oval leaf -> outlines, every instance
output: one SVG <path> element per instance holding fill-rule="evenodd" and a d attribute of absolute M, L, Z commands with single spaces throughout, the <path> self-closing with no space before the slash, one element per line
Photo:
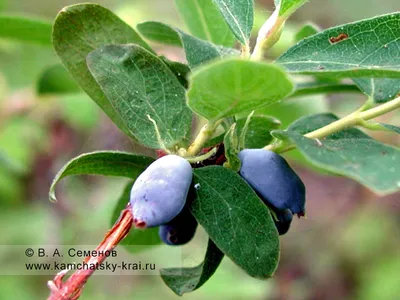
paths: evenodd
<path fill-rule="evenodd" d="M 205 62 L 226 56 L 238 56 L 239 54 L 238 50 L 215 45 L 211 43 L 192 36 L 180 30 L 160 22 L 149 21 L 138 24 L 137 27 L 140 33 L 146 38 L 150 40 L 176 46 L 180 46 L 184 48 L 186 59 L 190 67 L 193 68 Z"/>
<path fill-rule="evenodd" d="M 290 72 L 298 74 L 325 75 L 333 75 L 345 77 L 400 77 L 400 57 L 398 53 L 400 45 L 400 13 L 394 13 L 331 28 L 303 40 L 291 48 L 275 61 Z"/>
<path fill-rule="evenodd" d="M 218 248 L 234 262 L 248 273 L 251 277 L 262 278 L 271 277 L 276 270 L 279 259 L 279 240 L 277 231 L 268 208 L 257 196 L 247 183 L 235 172 L 226 168 L 217 166 L 194 169 L 194 180 L 197 185 L 196 192 L 197 196 L 191 205 L 191 210 L 198 222 L 202 225 Z"/>
<path fill-rule="evenodd" d="M 56 18 L 53 29 L 53 43 L 55 51 L 63 63 L 74 79 L 81 87 L 99 106 L 121 130 L 130 136 L 130 132 L 101 89 L 90 73 L 86 64 L 86 57 L 90 52 L 99 47 L 106 44 L 118 44 L 135 43 L 149 50 L 151 50 L 138 34 L 129 26 L 107 9 L 95 4 L 79 4 L 66 7 L 60 12 Z"/>
<path fill-rule="evenodd" d="M 180 14 L 184 20 L 190 31 L 193 35 L 203 40 L 207 40 L 215 44 L 230 47 L 234 44 L 235 38 L 226 23 L 217 7 L 209 0 L 174 0 Z"/>
<path fill-rule="evenodd" d="M 153 21 L 148 21 L 140 23 L 135 26 L 142 36 L 151 41 L 162 43 L 168 45 L 182 47 L 182 43 L 181 38 L 177 30 L 171 26 L 168 25 L 161 22 Z"/>
<path fill-rule="evenodd" d="M 244 45 L 248 43 L 254 23 L 254 0 L 212 0 L 217 6 L 222 14 L 231 30 L 238 40 Z"/>
<path fill-rule="evenodd" d="M 234 59 L 228 59 L 223 61 L 210 64 L 198 70 L 194 71 L 190 79 L 190 87 L 187 94 L 189 107 L 199 115 L 209 120 L 216 120 L 243 112 L 249 111 L 269 105 L 277 102 L 288 96 L 293 91 L 293 85 L 285 73 L 278 67 L 274 65 L 246 60 Z"/>
<path fill-rule="evenodd" d="M 90 53 L 87 58 L 88 66 L 91 72 L 115 108 L 120 114 L 131 133 L 145 146 L 158 149 L 164 146 L 170 148 L 182 145 L 187 141 L 192 119 L 192 115 L 189 109 L 185 104 L 185 90 L 173 72 L 167 67 L 163 61 L 138 45 L 109 45 L 100 48 Z M 160 145 L 154 123 L 146 116 L 148 115 L 155 121 L 164 145 Z"/>
<path fill-rule="evenodd" d="M 212 240 L 209 240 L 207 249 L 204 260 L 201 264 L 195 267 L 189 268 L 181 268 L 161 269 L 160 273 L 163 280 L 170 288 L 173 291 L 178 295 L 181 296 L 185 293 L 191 292 L 197 289 L 203 285 L 215 272 L 223 259 L 224 255 L 217 247 Z"/>
<path fill-rule="evenodd" d="M 58 182 L 67 176 L 76 175 L 97 175 L 112 176 L 125 177 L 134 179 L 148 167 L 154 160 L 154 159 L 150 157 L 122 152 L 108 151 L 100 151 L 83 154 L 69 161 L 56 175 L 51 185 L 49 193 L 49 197 L 51 201 L 57 201 L 55 194 L 55 188 Z"/>

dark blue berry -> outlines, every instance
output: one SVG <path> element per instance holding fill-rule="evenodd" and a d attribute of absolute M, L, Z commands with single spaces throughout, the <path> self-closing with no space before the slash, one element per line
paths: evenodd
<path fill-rule="evenodd" d="M 283 157 L 273 152 L 261 149 L 245 149 L 238 154 L 242 164 L 240 174 L 257 193 L 266 204 L 270 206 L 276 211 L 283 211 L 288 208 L 294 214 L 304 215 L 305 211 L 305 186 L 299 177 L 289 165 Z"/>
<path fill-rule="evenodd" d="M 181 213 L 170 222 L 159 227 L 159 235 L 161 239 L 165 244 L 170 245 L 183 245 L 187 243 L 194 237 L 198 223 L 194 217 L 188 209 L 184 209 Z"/>
<path fill-rule="evenodd" d="M 185 159 L 175 155 L 167 155 L 158 159 L 153 163 L 138 177 L 133 186 L 131 191 L 130 200 L 135 226 L 139 228 L 154 227 L 168 223 L 178 215 L 184 207 L 191 184 L 193 175 L 191 165 Z"/>
<path fill-rule="evenodd" d="M 284 235 L 285 234 L 289 231 L 293 217 L 293 216 L 292 212 L 288 209 L 283 210 L 285 211 L 276 212 L 276 217 L 277 215 L 278 220 L 274 220 L 275 224 L 276 227 L 280 235 Z"/>

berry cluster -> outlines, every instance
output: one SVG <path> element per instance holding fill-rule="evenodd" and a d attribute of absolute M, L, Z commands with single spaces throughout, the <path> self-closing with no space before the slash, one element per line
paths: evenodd
<path fill-rule="evenodd" d="M 159 234 L 162 241 L 169 245 L 184 245 L 192 239 L 197 229 L 197 222 L 188 208 L 189 199 L 194 197 L 191 190 L 193 176 L 192 169 L 214 164 L 221 165 L 225 160 L 223 153 L 223 145 L 220 145 L 216 155 L 211 159 L 192 165 L 182 157 L 175 155 L 166 155 L 158 152 L 159 158 L 146 169 L 136 180 L 131 190 L 130 201 L 135 227 L 142 228 L 159 227 Z M 301 216 L 305 214 L 305 187 L 301 180 L 284 159 L 276 153 L 260 149 L 245 149 L 238 154 L 242 164 L 239 174 L 254 190 L 262 200 L 275 214 L 275 224 L 280 235 L 287 233 L 290 227 L 294 214 Z"/>

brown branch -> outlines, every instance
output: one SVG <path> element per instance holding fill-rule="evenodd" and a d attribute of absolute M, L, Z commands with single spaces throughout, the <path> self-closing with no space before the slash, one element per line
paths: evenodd
<path fill-rule="evenodd" d="M 88 270 L 78 270 L 68 278 L 65 284 L 62 280 L 69 270 L 64 270 L 58 273 L 53 280 L 48 282 L 48 286 L 50 290 L 50 295 L 46 300 L 77 300 L 80 296 L 82 290 L 89 277 L 96 271 L 89 268 Z M 122 212 L 119 218 L 111 229 L 108 231 L 103 240 L 95 250 L 98 253 L 105 253 L 105 251 L 112 251 L 128 234 L 133 224 L 133 218 L 130 203 L 129 203 Z M 84 261 L 84 263 L 91 264 L 100 264 L 106 260 L 107 256 L 105 255 L 94 256 L 96 257 L 87 257 Z"/>

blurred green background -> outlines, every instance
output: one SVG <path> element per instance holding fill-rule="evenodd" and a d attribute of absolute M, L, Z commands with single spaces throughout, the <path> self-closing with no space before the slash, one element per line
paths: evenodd
<path fill-rule="evenodd" d="M 126 180 L 113 178 L 85 177 L 68 178 L 59 185 L 57 191 L 59 201 L 56 205 L 49 202 L 47 196 L 49 185 L 55 174 L 68 160 L 81 153 L 107 149 L 140 152 L 150 155 L 155 154 L 130 142 L 83 93 L 41 96 L 37 92 L 38 80 L 45 70 L 59 61 L 50 47 L 17 42 L 10 39 L 0 39 L 0 212 L 1 244 L 6 245 L 98 244 L 109 227 L 109 219 Z M 398 299 L 400 294 L 400 273 L 399 194 L 379 198 L 358 184 L 348 179 L 321 174 L 308 167 L 297 153 L 293 152 L 288 157 L 307 185 L 307 219 L 295 220 L 289 233 L 282 238 L 281 262 L 275 277 L 268 281 L 260 281 L 249 277 L 226 258 L 212 279 L 196 292 L 184 295 L 185 299 L 356 299 Z M 282 41 L 271 50 L 271 59 L 293 44 L 293 35 L 300 26 L 309 20 L 324 28 L 399 10 L 399 0 L 312 0 L 293 16 L 284 33 Z M 93 276 L 87 284 L 80 299 L 178 299 L 157 276 Z M 284 127 L 299 116 L 332 110 L 342 116 L 363 102 L 363 96 L 349 95 L 297 98 L 271 108 L 271 113 L 281 120 Z M 102 0 L 96 2 L 107 7 L 133 26 L 142 20 L 157 20 L 183 27 L 172 0 Z M 0 299 L 45 299 L 48 295 L 46 283 L 50 276 L 0 276 Z M 67 0 L 0 0 L 0 12 L 6 14 L 38 17 L 51 21 L 64 6 L 80 2 Z M 205 250 L 206 236 L 201 227 L 194 240 L 183 248 L 193 265 L 202 261 L 201 250 Z M 257 1 L 256 27 L 260 27 L 271 12 L 274 2 L 270 1 Z M 182 60 L 182 53 L 177 49 L 154 44 L 156 50 L 174 60 Z M 390 135 L 377 134 L 376 138 L 391 144 L 399 145 L 399 140 Z M 392 114 L 385 117 L 387 122 L 399 125 L 399 115 Z M 9 253 L 0 253 L 0 262 L 10 258 Z"/>

